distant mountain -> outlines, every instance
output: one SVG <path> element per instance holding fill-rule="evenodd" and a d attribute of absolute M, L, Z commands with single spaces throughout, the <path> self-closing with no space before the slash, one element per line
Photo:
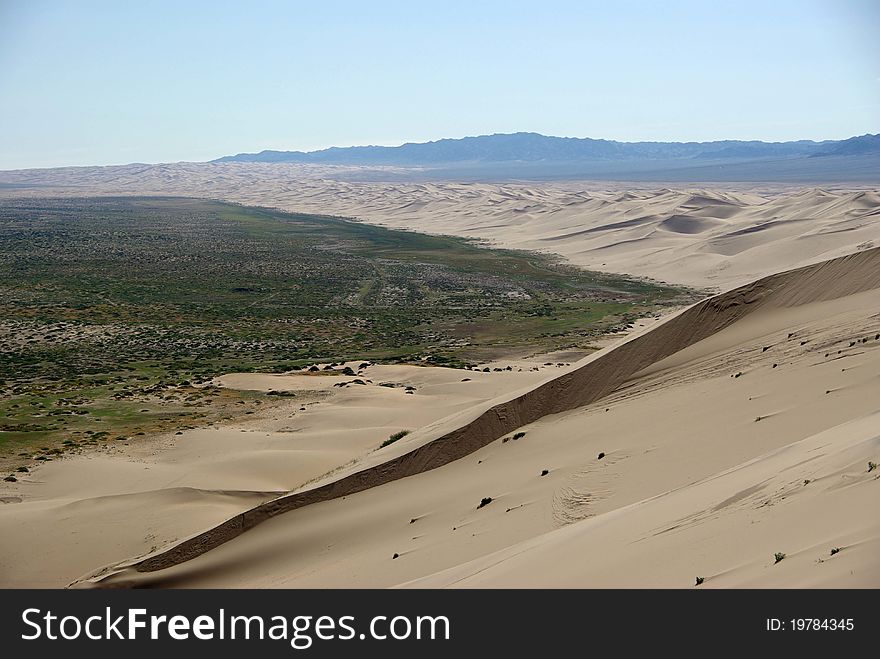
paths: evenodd
<path fill-rule="evenodd" d="M 521 132 L 439 140 L 423 143 L 407 143 L 396 147 L 373 146 L 335 147 L 311 152 L 293 151 L 263 151 L 259 153 L 244 153 L 220 158 L 212 162 L 272 162 L 353 165 L 437 166 L 461 163 L 546 163 L 665 161 L 721 161 L 796 158 L 815 156 L 872 154 L 880 153 L 880 135 L 866 135 L 839 141 L 814 141 L 772 142 L 731 140 L 708 142 L 622 142 L 601 139 L 553 137 L 534 133 Z"/>
<path fill-rule="evenodd" d="M 818 152 L 812 155 L 813 157 L 832 156 L 875 155 L 880 154 L 880 134 L 867 134 L 840 141 L 827 143 L 825 147 Z"/>

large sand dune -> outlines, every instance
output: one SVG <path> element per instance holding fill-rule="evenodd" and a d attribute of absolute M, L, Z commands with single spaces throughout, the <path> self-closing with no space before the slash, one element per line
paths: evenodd
<path fill-rule="evenodd" d="M 841 186 L 826 189 L 747 184 L 669 189 L 661 184 L 611 184 L 604 182 L 536 183 L 474 183 L 393 181 L 408 174 L 405 170 L 259 163 L 181 163 L 161 165 L 137 165 L 0 172 L 0 195 L 165 194 L 199 196 L 296 211 L 351 217 L 392 227 L 478 238 L 503 246 L 556 253 L 583 267 L 649 277 L 669 282 L 726 290 L 772 273 L 880 245 L 880 193 L 874 188 Z M 374 176 L 378 181 L 350 180 Z"/>
<path fill-rule="evenodd" d="M 565 374 L 431 421 L 405 439 L 291 493 L 259 505 L 183 542 L 98 571 L 85 583 L 120 586 L 691 586 L 699 575 L 707 586 L 880 586 L 880 520 L 871 512 L 880 502 L 880 472 L 868 468 L 880 458 L 880 250 L 874 249 L 770 277 L 710 299 L 576 364 Z M 511 431 L 519 429 L 527 434 L 513 441 Z M 787 555 L 777 565 L 774 553 Z"/>

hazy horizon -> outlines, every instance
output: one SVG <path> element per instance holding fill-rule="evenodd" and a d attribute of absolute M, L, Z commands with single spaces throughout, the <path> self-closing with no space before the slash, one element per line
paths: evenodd
<path fill-rule="evenodd" d="M 880 109 L 880 47 L 870 34 L 880 18 L 880 6 L 863 0 L 760 3 L 752 1 L 709 6 L 692 0 L 660 5 L 640 1 L 621 4 L 559 2 L 430 5 L 415 13 L 409 4 L 393 2 L 364 6 L 344 1 L 315 6 L 269 1 L 248 4 L 192 2 L 181 6 L 165 1 L 133 6 L 97 0 L 82 3 L 0 1 L 1 169 L 79 165 L 204 161 L 230 154 L 268 149 L 309 151 L 333 146 L 402 144 L 462 136 L 523 131 L 624 141 L 830 140 L 877 132 Z"/>

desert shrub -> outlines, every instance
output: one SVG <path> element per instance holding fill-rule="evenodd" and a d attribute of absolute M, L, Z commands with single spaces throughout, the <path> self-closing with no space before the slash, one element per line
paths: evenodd
<path fill-rule="evenodd" d="M 513 440 L 517 440 L 525 436 L 527 434 L 526 433 L 521 431 L 514 434 L 512 438 Z"/>
<path fill-rule="evenodd" d="M 480 504 L 476 507 L 479 509 L 486 506 L 494 500 L 490 497 L 484 497 L 483 499 L 482 497 Z"/>
<path fill-rule="evenodd" d="M 695 580 L 695 585 L 697 586 L 701 585 L 704 581 L 704 578 L 699 576 L 697 576 Z"/>
<path fill-rule="evenodd" d="M 401 430 L 389 436 L 379 447 L 382 448 L 394 443 L 411 432 L 408 430 Z"/>
<path fill-rule="evenodd" d="M 776 552 L 774 555 L 775 560 L 775 564 L 780 562 L 784 559 L 786 558 L 786 554 L 782 552 Z"/>

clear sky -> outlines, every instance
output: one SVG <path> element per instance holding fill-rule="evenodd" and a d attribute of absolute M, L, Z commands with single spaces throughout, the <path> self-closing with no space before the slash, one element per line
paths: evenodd
<path fill-rule="evenodd" d="M 338 2 L 331 0 L 289 1 L 81 0 L 74 1 L 0 0 L 0 168 L 205 160 L 241 151 L 313 149 L 336 145 L 399 143 L 500 132 L 533 131 L 545 134 L 622 140 L 837 139 L 880 130 L 880 0 L 838 0 L 474 1 Z"/>

